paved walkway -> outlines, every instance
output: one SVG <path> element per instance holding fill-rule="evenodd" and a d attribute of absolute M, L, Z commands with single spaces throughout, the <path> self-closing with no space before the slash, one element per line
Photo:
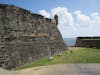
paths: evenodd
<path fill-rule="evenodd" d="M 44 66 L 38 67 L 26 69 L 18 71 L 18 75 L 100 75 L 100 64 L 58 64 L 60 65 L 56 65 Z"/>
<path fill-rule="evenodd" d="M 0 68 L 0 75 L 18 75 L 15 71 L 11 71 Z"/>

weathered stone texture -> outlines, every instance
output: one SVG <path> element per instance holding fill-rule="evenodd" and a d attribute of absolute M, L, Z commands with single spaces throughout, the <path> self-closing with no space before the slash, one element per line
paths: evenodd
<path fill-rule="evenodd" d="M 76 41 L 76 45 L 74 46 L 78 47 L 82 47 L 95 48 L 100 48 L 100 37 L 78 37 Z"/>
<path fill-rule="evenodd" d="M 24 64 L 27 63 L 35 61 L 47 56 L 53 55 L 67 49 L 66 45 L 64 43 L 59 31 L 58 31 L 57 27 L 58 21 L 58 19 L 57 14 L 54 19 L 50 19 L 46 18 L 43 16 L 36 14 L 34 14 L 28 11 L 21 8 L 16 7 L 11 5 L 5 5 L 1 4 L 0 7 L 0 66 L 7 69 L 11 69 Z"/>

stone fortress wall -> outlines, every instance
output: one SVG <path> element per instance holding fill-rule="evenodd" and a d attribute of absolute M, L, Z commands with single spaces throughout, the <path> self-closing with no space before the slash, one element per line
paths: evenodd
<path fill-rule="evenodd" d="M 31 13 L 32 12 L 26 10 L 12 5 L 8 5 L 0 4 L 0 67 L 2 67 L 6 69 L 11 69 L 22 65 L 28 63 L 41 59 L 41 58 L 49 56 L 60 53 L 62 51 L 66 50 L 67 48 L 67 47 L 63 41 L 62 37 L 57 27 L 58 23 L 58 17 L 59 16 L 55 15 L 54 19 L 50 19 L 46 18 L 43 16 L 37 14 Z"/>
<path fill-rule="evenodd" d="M 100 37 L 78 37 L 76 41 L 75 47 L 76 46 L 77 47 L 81 47 L 94 48 L 100 48 Z"/>

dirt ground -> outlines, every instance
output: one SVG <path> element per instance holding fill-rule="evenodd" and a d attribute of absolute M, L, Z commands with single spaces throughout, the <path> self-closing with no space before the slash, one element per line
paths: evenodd
<path fill-rule="evenodd" d="M 25 69 L 18 71 L 17 70 L 18 75 L 100 75 L 100 64 L 57 64 L 59 65 L 54 65 L 44 66 L 31 68 Z"/>

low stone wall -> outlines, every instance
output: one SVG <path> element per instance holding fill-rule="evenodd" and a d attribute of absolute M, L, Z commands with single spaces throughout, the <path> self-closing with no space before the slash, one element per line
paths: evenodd
<path fill-rule="evenodd" d="M 75 46 L 78 47 L 82 47 L 95 48 L 100 48 L 100 37 L 78 37 L 76 41 L 76 42 Z"/>

